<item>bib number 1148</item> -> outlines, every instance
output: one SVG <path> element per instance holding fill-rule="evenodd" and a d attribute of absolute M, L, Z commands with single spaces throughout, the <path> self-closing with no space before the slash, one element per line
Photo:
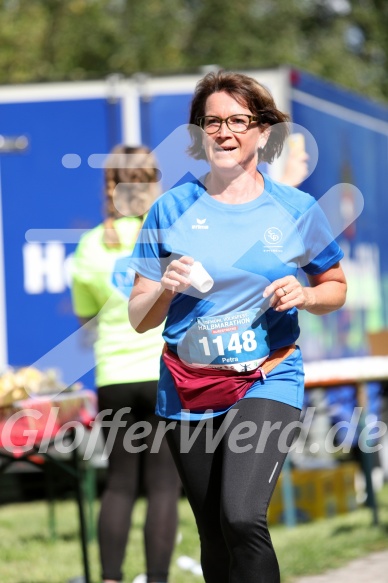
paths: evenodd
<path fill-rule="evenodd" d="M 257 344 L 253 330 L 246 330 L 241 335 L 241 341 L 239 334 L 235 333 L 231 335 L 227 348 L 227 352 L 233 352 L 240 354 L 242 351 L 249 352 L 256 350 Z M 221 356 L 225 354 L 225 348 L 223 344 L 223 335 L 217 335 L 211 342 L 216 345 L 218 355 Z M 199 343 L 202 344 L 205 355 L 210 356 L 211 355 L 208 337 L 205 336 L 199 339 Z"/>

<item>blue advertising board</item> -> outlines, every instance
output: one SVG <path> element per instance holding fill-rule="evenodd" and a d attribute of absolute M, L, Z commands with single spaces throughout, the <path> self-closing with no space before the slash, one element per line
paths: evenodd
<path fill-rule="evenodd" d="M 14 367 L 35 365 L 43 369 L 53 367 L 59 369 L 62 379 L 69 383 L 93 366 L 90 348 L 83 349 L 77 331 L 78 325 L 72 310 L 69 286 L 69 261 L 81 232 L 98 224 L 102 217 L 102 174 L 89 166 L 87 157 L 96 152 L 108 152 L 113 143 L 122 140 L 116 123 L 111 121 L 120 115 L 118 108 L 113 113 L 105 98 L 29 101 L 0 104 L 0 132 L 5 135 L 25 135 L 29 141 L 26 151 L 0 154 L 7 342 L 7 362 Z M 93 383 L 93 372 L 82 379 L 90 387 Z"/>
<path fill-rule="evenodd" d="M 388 258 L 384 251 L 388 244 L 388 231 L 385 225 L 385 219 L 388 215 L 388 199 L 386 192 L 388 181 L 388 167 L 386 162 L 388 151 L 388 108 L 304 73 L 299 72 L 293 76 L 293 87 L 291 92 L 292 114 L 294 122 L 306 128 L 314 137 L 318 146 L 318 162 L 311 176 L 301 186 L 318 199 L 337 184 L 336 195 L 329 210 L 333 221 L 343 221 L 343 228 L 336 229 L 339 233 L 338 240 L 345 254 L 342 262 L 348 279 L 348 297 L 345 306 L 339 311 L 320 318 L 307 318 L 302 327 L 304 335 L 310 339 L 305 348 L 306 357 L 317 358 L 337 357 L 365 354 L 368 350 L 367 334 L 388 326 Z M 355 212 L 355 201 L 349 184 L 358 188 L 363 198 L 364 209 L 354 222 L 350 220 Z"/>
<path fill-rule="evenodd" d="M 343 221 L 343 228 L 337 228 L 339 243 L 345 254 L 342 264 L 348 281 L 348 294 L 346 304 L 339 311 L 317 318 L 302 312 L 300 314 L 302 332 L 300 342 L 305 360 L 365 355 L 369 353 L 368 333 L 372 333 L 388 327 L 388 255 L 384 252 L 388 244 L 388 231 L 385 224 L 388 213 L 387 185 L 388 181 L 388 108 L 307 74 L 296 72 L 292 77 L 291 101 L 293 121 L 310 131 L 318 145 L 318 162 L 312 174 L 301 187 L 319 199 L 337 184 L 336 197 L 332 197 L 332 206 L 328 209 L 333 222 Z M 354 386 L 327 391 L 327 405 L 333 422 L 350 419 L 356 402 Z M 369 412 L 379 416 L 381 392 L 379 384 L 369 383 L 368 388 Z M 363 198 L 364 207 L 360 215 L 352 222 L 352 214 L 356 214 L 354 196 L 349 184 L 358 188 Z"/>

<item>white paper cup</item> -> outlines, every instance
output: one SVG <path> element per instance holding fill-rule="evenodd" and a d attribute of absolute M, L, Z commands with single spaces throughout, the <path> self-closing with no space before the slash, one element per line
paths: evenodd
<path fill-rule="evenodd" d="M 214 281 L 199 261 L 196 261 L 192 264 L 189 276 L 190 281 L 192 286 L 202 293 L 208 292 L 214 285 Z"/>

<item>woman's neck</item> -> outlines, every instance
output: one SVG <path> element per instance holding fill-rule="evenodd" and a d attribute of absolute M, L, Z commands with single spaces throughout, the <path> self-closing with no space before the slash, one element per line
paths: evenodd
<path fill-rule="evenodd" d="M 215 199 L 228 204 L 242 204 L 258 198 L 264 192 L 264 180 L 262 175 L 255 169 L 254 174 L 245 172 L 231 178 L 217 173 L 211 172 L 206 176 L 206 187 L 208 194 Z"/>

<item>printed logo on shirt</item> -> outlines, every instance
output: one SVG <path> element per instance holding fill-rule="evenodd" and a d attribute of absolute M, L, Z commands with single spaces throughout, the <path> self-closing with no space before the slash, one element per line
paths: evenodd
<path fill-rule="evenodd" d="M 129 266 L 130 257 L 128 255 L 127 257 L 123 257 L 116 260 L 113 270 L 111 280 L 112 285 L 116 288 L 128 299 L 132 290 L 135 277 L 135 271 L 131 268 Z"/>
<path fill-rule="evenodd" d="M 283 238 L 283 233 L 279 228 L 275 227 L 270 227 L 265 231 L 264 235 L 264 239 L 267 244 L 263 247 L 266 252 L 279 253 L 283 251 L 283 245 L 280 244 Z"/>
<path fill-rule="evenodd" d="M 198 218 L 196 220 L 196 224 L 194 224 L 192 225 L 192 229 L 200 230 L 209 229 L 209 226 L 205 224 L 207 220 L 206 218 L 202 219 Z"/>

